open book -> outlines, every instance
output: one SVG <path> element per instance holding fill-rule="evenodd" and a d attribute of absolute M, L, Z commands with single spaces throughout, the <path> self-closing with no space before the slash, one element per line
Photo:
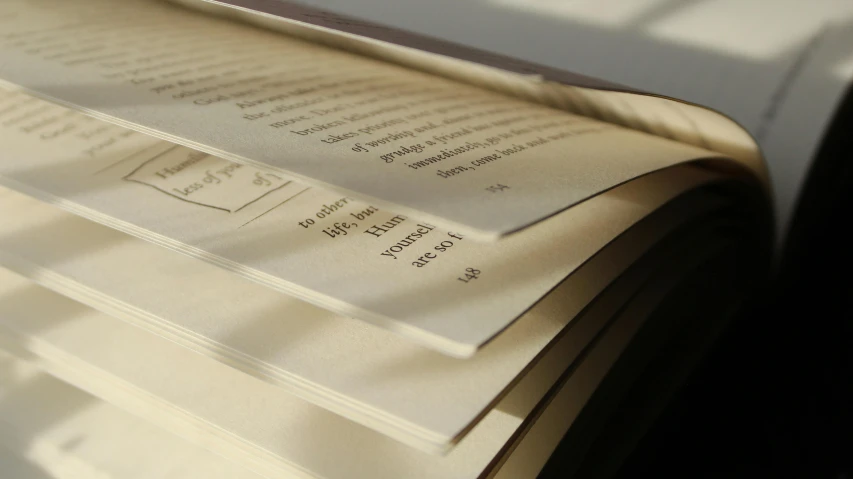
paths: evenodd
<path fill-rule="evenodd" d="M 258 0 L 215 2 L 9 0 L 0 4 L 0 261 L 0 344 L 13 355 L 80 389 L 267 477 L 375 478 L 532 477 L 539 473 L 560 441 L 571 446 L 560 465 L 562 472 L 586 471 L 588 450 L 624 454 L 766 271 L 773 238 L 767 172 L 752 137 L 726 116 L 696 105 L 284 3 Z M 639 406 L 631 421 L 610 420 L 612 411 Z M 648 391 L 650 379 L 668 386 Z"/>

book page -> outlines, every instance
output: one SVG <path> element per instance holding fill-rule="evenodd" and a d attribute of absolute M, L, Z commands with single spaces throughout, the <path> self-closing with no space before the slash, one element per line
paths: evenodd
<path fill-rule="evenodd" d="M 853 79 L 853 2 L 830 0 L 768 2 L 764 0 L 669 1 L 653 0 L 576 0 L 569 2 L 518 0 L 434 0 L 429 2 L 401 0 L 391 9 L 384 0 L 301 0 L 300 3 L 337 15 L 352 15 L 406 30 L 536 62 L 546 66 L 594 76 L 712 107 L 732 117 L 751 133 L 759 143 L 767 161 L 777 213 L 778 239 L 783 240 L 794 212 L 800 192 L 833 115 Z"/>
<path fill-rule="evenodd" d="M 767 173 L 758 146 L 746 130 L 724 114 L 680 99 L 652 94 L 626 86 L 571 72 L 572 64 L 556 68 L 479 49 L 365 20 L 364 12 L 357 10 L 365 2 L 351 2 L 358 7 L 353 17 L 287 0 L 167 0 L 205 13 L 236 20 L 294 37 L 476 86 L 551 107 L 710 150 L 736 161 L 747 170 L 763 187 L 767 186 Z M 448 10 L 458 11 L 458 5 L 439 9 L 442 14 Z"/>
<path fill-rule="evenodd" d="M 664 239 L 691 221 L 715 211 L 726 203 L 698 194 L 660 209 L 599 252 L 470 359 L 458 359 L 414 344 L 385 330 L 316 307 L 247 280 L 205 262 L 179 254 L 90 221 L 8 189 L 0 188 L 0 217 L 9 219 L 0 223 L 0 264 L 47 288 L 239 370 L 279 386 L 292 394 L 422 449 L 444 450 L 466 430 L 547 349 L 565 363 L 547 369 L 557 375 L 590 339 L 596 329 L 578 318 L 591 302 L 632 269 L 647 270 L 631 266 Z M 644 190 L 676 192 L 714 180 L 714 176 L 691 168 L 678 177 L 653 175 L 639 180 Z M 640 194 L 629 189 L 634 183 L 610 191 L 625 205 L 640 200 Z M 561 335 L 569 324 L 571 335 Z"/>
<path fill-rule="evenodd" d="M 600 249 L 666 201 L 696 183 L 677 171 L 663 171 L 650 192 L 647 182 L 638 180 L 588 201 L 537 225 L 533 230 L 490 244 L 476 243 L 464 234 L 342 195 L 302 185 L 279 173 L 229 161 L 108 124 L 19 93 L 0 92 L 0 181 L 6 185 L 112 227 L 224 267 L 260 283 L 338 313 L 369 321 L 451 355 L 468 356 L 508 325 Z M 626 192 L 637 200 L 623 201 Z"/>
<path fill-rule="evenodd" d="M 486 413 L 483 419 L 456 448 L 444 456 L 431 455 L 412 448 L 295 397 L 285 391 L 203 357 L 173 343 L 85 307 L 0 269 L 0 342 L 27 355 L 36 366 L 65 381 L 229 459 L 268 477 L 304 477 L 384 479 L 433 479 L 481 477 L 496 465 L 494 460 L 507 452 L 505 446 L 512 442 L 539 401 L 529 391 L 543 386 L 534 370 L 500 402 Z M 578 406 L 585 403 L 592 391 L 587 382 L 601 380 L 599 364 L 581 375 L 568 374 L 565 382 Z M 611 342 L 612 328 L 602 338 L 607 346 L 594 349 L 606 354 L 618 350 Z M 581 357 L 572 373 L 584 370 L 586 362 Z M 607 314 L 591 319 L 607 321 Z M 546 391 L 554 384 L 554 378 L 544 387 Z"/>
<path fill-rule="evenodd" d="M 0 5 L 0 81 L 103 118 L 239 163 L 272 168 L 312 186 L 332 188 L 342 197 L 351 197 L 475 237 L 493 239 L 533 223 L 614 186 L 647 173 L 692 159 L 714 157 L 715 153 L 434 76 L 150 0 L 108 1 L 10 0 Z"/>

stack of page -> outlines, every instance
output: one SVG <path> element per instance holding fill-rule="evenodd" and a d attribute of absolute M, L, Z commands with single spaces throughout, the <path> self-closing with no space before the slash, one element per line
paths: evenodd
<path fill-rule="evenodd" d="M 247 0 L 223 2 L 138 0 L 9 0 L 0 4 L 0 369 L 0 461 L 24 477 L 517 478 L 552 472 L 567 475 L 614 467 L 767 271 L 773 229 L 765 167 L 753 139 L 726 116 L 699 106 L 282 2 Z"/>

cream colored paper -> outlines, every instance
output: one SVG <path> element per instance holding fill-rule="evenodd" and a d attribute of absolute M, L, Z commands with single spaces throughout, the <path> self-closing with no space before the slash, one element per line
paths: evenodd
<path fill-rule="evenodd" d="M 781 241 L 818 148 L 833 115 L 853 79 L 853 2 L 831 0 L 772 2 L 761 0 L 691 2 L 683 0 L 664 3 L 657 0 L 579 0 L 571 2 L 539 2 L 524 0 L 434 0 L 430 2 L 400 0 L 390 9 L 385 0 L 307 0 L 299 2 L 329 13 L 352 15 L 379 23 L 608 80 L 706 105 L 726 113 L 744 126 L 761 145 L 770 170 L 778 216 L 778 237 Z M 450 8 L 465 13 L 451 17 L 445 14 Z M 541 46 L 560 44 L 561 48 L 545 48 Z M 476 24 L 466 20 L 477 17 Z"/>
<path fill-rule="evenodd" d="M 157 2 L 89 0 L 75 2 L 10 0 L 0 5 L 0 55 L 3 59 L 0 81 L 100 117 L 237 162 L 273 167 L 312 186 L 328 187 L 400 213 L 485 238 L 495 238 L 531 224 L 616 185 L 652 171 L 686 161 L 718 154 L 455 82 Z"/>
<path fill-rule="evenodd" d="M 479 244 L 464 235 L 319 189 L 309 189 L 275 173 L 229 162 L 89 118 L 22 94 L 0 93 L 0 182 L 98 222 L 219 265 L 265 285 L 341 314 L 367 320 L 450 355 L 469 356 L 514 320 L 609 241 L 670 198 L 696 184 L 675 172 L 664 172 L 654 180 L 641 179 L 575 207 L 519 235 L 491 244 Z"/>
<path fill-rule="evenodd" d="M 158 427 L 46 374 L 29 363 L 0 350 L 0 450 L 4 449 L 30 463 L 35 470 L 56 479 L 152 479 L 248 479 L 261 477 L 232 462 L 192 444 Z M 5 479 L 20 479 L 25 477 L 12 472 L 6 457 L 0 456 L 0 468 Z"/>
<path fill-rule="evenodd" d="M 296 477 L 394 479 L 405 478 L 474 478 L 491 469 L 493 460 L 508 442 L 523 440 L 518 434 L 526 416 L 532 412 L 539 399 L 529 394 L 530 387 L 548 389 L 551 383 L 543 384 L 541 374 L 534 370 L 517 385 L 449 455 L 443 457 L 424 454 L 289 395 L 275 387 L 228 368 L 167 341 L 75 303 L 8 273 L 0 270 L 0 339 L 9 347 L 28 352 L 35 363 L 52 374 L 189 439 L 272 478 L 290 474 Z M 607 369 L 598 364 L 591 373 L 569 378 L 564 387 L 577 391 L 574 400 L 582 405 Z M 632 283 L 626 285 L 588 319 L 603 323 L 630 293 Z M 606 343 L 601 346 L 607 355 L 618 350 Z"/>
<path fill-rule="evenodd" d="M 430 450 L 445 450 L 557 336 L 579 311 L 639 256 L 673 228 L 712 206 L 688 201 L 668 214 L 643 223 L 587 262 L 539 304 L 469 360 L 457 360 L 416 345 L 377 328 L 315 308 L 188 257 L 182 256 L 85 220 L 9 190 L 0 191 L 0 216 L 15 220 L 0 223 L 0 263 L 58 291 L 261 378 L 280 385 L 306 399 L 411 444 Z M 715 178 L 711 175 L 690 168 L 652 175 L 620 188 L 583 205 L 592 206 L 590 232 L 625 206 L 628 216 L 639 207 L 652 211 L 680 192 Z M 584 341 L 556 349 L 567 365 Z M 542 229 L 543 242 L 555 237 Z"/>
<path fill-rule="evenodd" d="M 467 47 L 481 42 L 462 39 L 453 29 L 453 21 L 440 21 L 441 27 L 451 27 L 443 32 L 433 29 L 436 25 L 423 25 L 422 19 L 406 24 L 395 16 L 402 12 L 406 22 L 422 13 L 428 18 L 457 6 L 435 5 L 435 1 L 425 8 L 410 2 L 405 7 L 388 9 L 385 3 L 361 0 L 355 2 L 311 1 L 271 3 L 260 0 L 168 0 L 206 13 L 234 19 L 316 43 L 326 45 L 507 94 L 577 114 L 621 125 L 658 136 L 709 149 L 735 159 L 752 171 L 757 177 L 767 180 L 767 174 L 758 146 L 745 129 L 721 113 L 673 98 L 647 94 L 613 83 L 615 79 L 605 74 L 598 79 L 578 74 L 577 66 L 571 61 L 557 68 L 528 61 L 542 54 L 566 54 L 562 49 L 542 49 L 537 42 L 510 42 L 524 49 L 534 45 L 534 50 L 514 58 L 494 53 L 503 49 L 499 46 L 486 44 L 485 50 Z M 473 25 L 462 21 L 466 35 L 481 29 L 495 29 L 488 21 Z M 582 42 L 575 42 L 575 47 L 595 58 L 602 56 Z M 575 54 L 572 60 L 583 61 L 582 55 Z M 618 11 L 624 9 L 604 7 L 603 10 Z M 426 32 L 428 36 L 418 35 L 415 31 Z M 623 85 L 636 85 L 629 81 Z"/>

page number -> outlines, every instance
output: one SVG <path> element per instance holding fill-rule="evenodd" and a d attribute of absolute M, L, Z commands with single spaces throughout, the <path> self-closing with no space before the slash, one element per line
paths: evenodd
<path fill-rule="evenodd" d="M 498 193 L 510 188 L 509 186 L 501 184 L 496 184 L 485 188 L 487 192 L 488 191 L 492 193 Z"/>
<path fill-rule="evenodd" d="M 457 279 L 462 282 L 467 283 L 478 278 L 481 273 L 480 269 L 470 268 L 466 268 L 464 277 L 458 277 Z"/>

